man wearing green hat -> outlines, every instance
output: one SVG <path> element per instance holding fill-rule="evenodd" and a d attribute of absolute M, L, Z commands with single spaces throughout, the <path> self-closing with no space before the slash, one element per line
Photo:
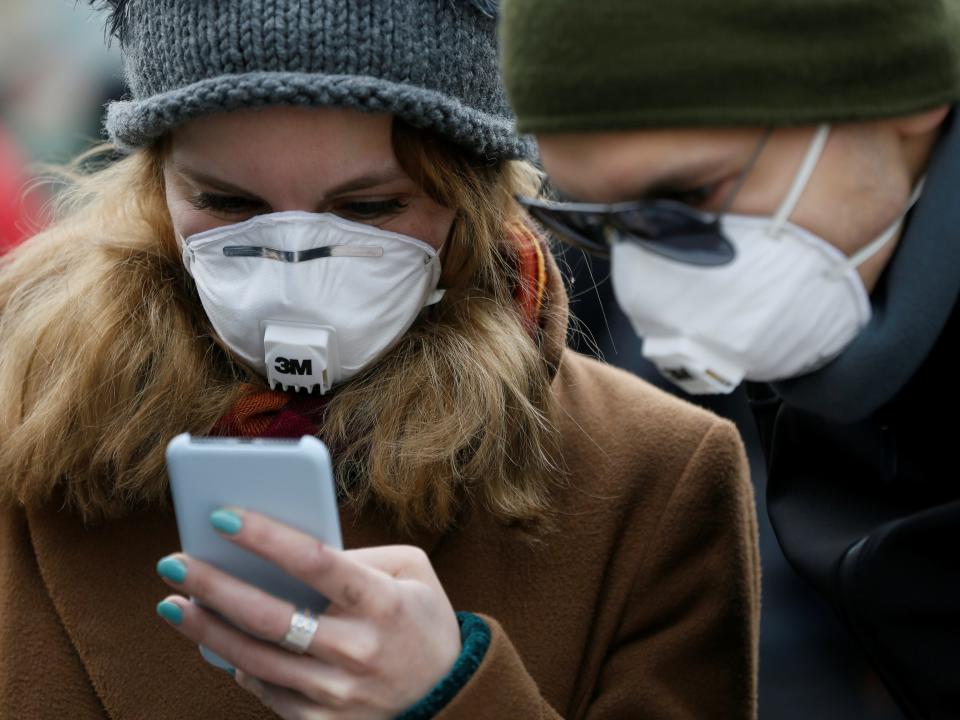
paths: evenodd
<path fill-rule="evenodd" d="M 691 393 L 728 393 L 745 381 L 753 397 L 769 461 L 768 508 L 783 549 L 795 567 L 827 597 L 861 644 L 902 708 L 912 717 L 945 718 L 960 714 L 960 560 L 960 486 L 953 452 L 960 365 L 960 127 L 952 108 L 960 101 L 960 0 L 675 0 L 669 3 L 616 0 L 504 0 L 501 27 L 504 74 L 521 132 L 536 134 L 551 184 L 572 201 L 527 199 L 530 214 L 562 239 L 592 252 L 610 254 L 615 296 L 643 342 L 643 352 L 665 376 Z"/>

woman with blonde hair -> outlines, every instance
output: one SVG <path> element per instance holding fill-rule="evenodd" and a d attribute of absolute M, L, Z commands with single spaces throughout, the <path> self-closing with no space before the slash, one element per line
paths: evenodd
<path fill-rule="evenodd" d="M 649 718 L 754 716 L 759 592 L 755 516 L 741 443 L 732 425 L 615 370 L 565 350 L 567 300 L 558 268 L 513 198 L 538 187 L 528 144 L 515 136 L 496 70 L 494 5 L 478 0 L 221 0 L 113 0 L 111 28 L 122 44 L 132 98 L 111 104 L 106 125 L 121 158 L 90 154 L 74 164 L 56 223 L 1 260 L 0 273 L 0 716 L 23 718 L 322 718 Z M 336 551 L 252 511 L 226 507 L 210 517 L 221 536 L 265 558 L 332 600 L 303 648 L 283 646 L 298 609 L 180 552 L 162 455 L 167 441 L 180 432 L 249 437 L 320 437 L 331 447 L 346 551 Z M 210 647 L 236 669 L 225 674 L 202 661 L 195 644 Z M 293 344 L 312 360 L 291 371 L 277 353 Z"/>

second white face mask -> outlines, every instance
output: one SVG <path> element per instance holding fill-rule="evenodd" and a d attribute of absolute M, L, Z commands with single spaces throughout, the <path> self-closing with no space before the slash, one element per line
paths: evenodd
<path fill-rule="evenodd" d="M 283 212 L 257 216 L 247 221 L 197 234 L 182 240 L 184 264 L 196 283 L 201 302 L 218 336 L 236 356 L 266 377 L 271 388 L 326 392 L 375 362 L 405 334 L 425 306 L 440 300 L 443 291 L 436 291 L 441 269 L 437 251 L 425 242 L 326 214 Z"/>
<path fill-rule="evenodd" d="M 870 321 L 872 304 L 856 268 L 894 238 L 904 216 L 920 195 L 922 180 L 906 208 L 893 225 L 853 257 L 847 257 L 827 241 L 788 221 L 826 144 L 829 128 L 820 127 L 790 190 L 775 218 L 727 215 L 720 219 L 724 234 L 737 249 L 733 262 L 719 267 L 698 267 L 662 257 L 629 242 L 614 243 L 611 256 L 613 286 L 618 302 L 643 340 L 643 354 L 670 380 L 692 394 L 730 393 L 744 380 L 774 381 L 801 375 L 820 368 L 841 353 Z"/>
<path fill-rule="evenodd" d="M 726 235 L 737 248 L 737 260 L 729 265 L 704 270 L 656 256 L 628 242 L 614 245 L 612 258 L 613 280 L 617 298 L 643 342 L 643 353 L 666 377 L 692 394 L 731 392 L 745 378 L 756 381 L 768 381 L 812 371 L 837 355 L 865 326 L 871 315 L 869 298 L 855 269 L 846 267 L 847 258 L 834 247 L 793 224 L 784 227 L 776 239 L 769 234 L 770 219 L 730 215 L 721 221 Z"/>

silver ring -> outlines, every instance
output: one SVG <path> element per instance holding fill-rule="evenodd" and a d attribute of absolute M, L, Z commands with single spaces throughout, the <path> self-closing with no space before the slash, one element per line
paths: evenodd
<path fill-rule="evenodd" d="M 291 618 L 289 628 L 285 636 L 279 644 L 285 649 L 298 654 L 306 653 L 316 633 L 318 626 L 318 621 L 309 609 L 294 610 Z"/>

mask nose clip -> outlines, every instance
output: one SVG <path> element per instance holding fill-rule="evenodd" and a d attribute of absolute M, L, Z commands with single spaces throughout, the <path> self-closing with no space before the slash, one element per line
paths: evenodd
<path fill-rule="evenodd" d="M 271 389 L 285 391 L 327 393 L 340 379 L 341 372 L 338 343 L 335 328 L 327 326 L 319 326 L 302 323 L 267 321 L 264 325 L 264 349 L 268 383 Z"/>

